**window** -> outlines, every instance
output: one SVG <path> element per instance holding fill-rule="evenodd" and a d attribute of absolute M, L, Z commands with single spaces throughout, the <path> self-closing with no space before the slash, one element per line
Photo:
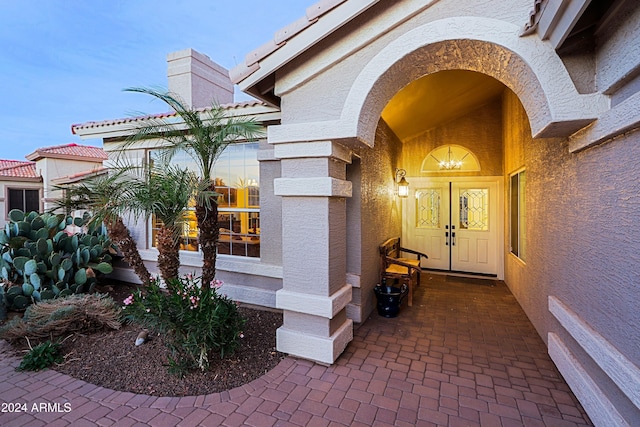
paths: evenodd
<path fill-rule="evenodd" d="M 39 189 L 14 189 L 10 188 L 8 191 L 8 210 L 19 209 L 26 213 L 31 211 L 40 212 L 40 194 Z"/>
<path fill-rule="evenodd" d="M 260 257 L 260 202 L 259 179 L 259 163 L 257 159 L 258 143 L 231 144 L 220 156 L 215 165 L 212 178 L 215 183 L 215 187 L 218 194 L 218 218 L 220 234 L 218 245 L 218 253 L 237 256 Z M 198 251 L 198 237 L 195 205 L 190 208 L 183 229 L 181 250 Z M 178 153 L 173 159 L 174 163 L 197 170 L 193 159 L 185 153 Z M 152 225 L 152 242 L 155 247 L 157 224 L 154 218 Z M 155 150 L 150 153 L 151 161 L 159 153 Z"/>
<path fill-rule="evenodd" d="M 478 171 L 482 170 L 476 155 L 464 147 L 457 145 L 442 145 L 431 151 L 423 160 L 420 172 L 427 173 L 435 172 L 440 173 Z"/>
<path fill-rule="evenodd" d="M 510 181 L 510 247 L 511 252 L 523 261 L 526 259 L 526 219 L 525 190 L 526 176 L 524 170 L 511 176 Z"/>

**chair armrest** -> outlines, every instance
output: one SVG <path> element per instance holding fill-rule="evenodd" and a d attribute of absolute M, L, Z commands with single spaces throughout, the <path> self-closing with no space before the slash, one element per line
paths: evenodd
<path fill-rule="evenodd" d="M 400 251 L 413 254 L 418 255 L 418 258 L 423 257 L 428 260 L 428 256 L 425 254 L 414 250 L 401 247 L 400 250 Z"/>

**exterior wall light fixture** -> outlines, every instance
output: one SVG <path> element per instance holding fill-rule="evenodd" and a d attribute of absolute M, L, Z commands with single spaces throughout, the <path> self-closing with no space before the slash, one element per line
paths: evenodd
<path fill-rule="evenodd" d="M 396 169 L 395 175 L 396 191 L 396 195 L 399 197 L 404 198 L 408 197 L 409 193 L 409 184 L 405 178 L 406 174 L 406 170 L 402 169 Z"/>

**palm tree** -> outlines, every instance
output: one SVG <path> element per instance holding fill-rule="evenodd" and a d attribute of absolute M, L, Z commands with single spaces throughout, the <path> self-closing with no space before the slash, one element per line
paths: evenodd
<path fill-rule="evenodd" d="M 157 232 L 158 266 L 162 277 L 165 281 L 178 277 L 180 262 L 180 242 L 186 211 L 197 189 L 198 180 L 194 173 L 186 169 L 182 169 L 165 161 L 155 162 L 148 167 L 142 167 L 143 177 L 131 183 L 131 197 L 129 208 L 134 215 L 145 215 L 147 219 L 153 214 L 159 223 L 159 228 Z"/>
<path fill-rule="evenodd" d="M 174 94 L 146 88 L 130 88 L 125 91 L 147 94 L 166 103 L 182 122 L 178 123 L 166 118 L 152 118 L 136 129 L 134 134 L 129 138 L 129 144 L 143 139 L 158 138 L 169 144 L 163 150 L 169 156 L 181 150 L 187 153 L 196 164 L 200 182 L 195 211 L 199 230 L 199 245 L 203 254 L 202 283 L 208 284 L 215 278 L 216 258 L 217 254 L 216 249 L 219 236 L 218 217 L 218 209 L 216 198 L 211 196 L 215 194 L 215 185 L 212 175 L 214 164 L 227 146 L 236 142 L 255 139 L 262 128 L 254 120 L 230 117 L 224 108 L 215 104 L 205 110 L 197 110 L 189 107 Z"/>
<path fill-rule="evenodd" d="M 56 208 L 61 208 L 67 212 L 83 209 L 89 210 L 93 215 L 91 221 L 95 223 L 104 223 L 110 239 L 123 255 L 123 259 L 127 262 L 144 285 L 150 284 L 151 276 L 142 259 L 138 250 L 136 242 L 131 235 L 121 216 L 127 209 L 130 185 L 124 174 L 124 171 L 117 171 L 113 173 L 106 173 L 95 176 L 75 184 L 64 185 L 57 188 L 64 191 L 64 196 L 55 202 Z"/>

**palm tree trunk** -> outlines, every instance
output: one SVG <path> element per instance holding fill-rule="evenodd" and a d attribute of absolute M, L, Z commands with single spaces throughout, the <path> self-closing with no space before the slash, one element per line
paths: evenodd
<path fill-rule="evenodd" d="M 162 278 L 166 281 L 177 278 L 179 272 L 180 260 L 179 256 L 180 242 L 176 237 L 174 231 L 170 228 L 162 226 L 158 231 L 157 236 L 157 248 L 159 252 L 158 257 L 158 265 Z"/>
<path fill-rule="evenodd" d="M 219 236 L 218 219 L 218 206 L 214 199 L 210 204 L 210 209 L 207 208 L 206 204 L 198 204 L 196 207 L 196 217 L 199 229 L 199 242 L 200 248 L 203 254 L 202 283 L 207 287 L 215 279 L 216 269 L 217 245 Z M 216 186 L 212 183 L 207 190 L 214 192 Z"/>
<path fill-rule="evenodd" d="M 121 252 L 125 261 L 129 264 L 141 281 L 143 285 L 148 285 L 151 281 L 151 276 L 143 261 L 137 248 L 137 245 L 123 221 L 119 216 L 114 219 L 109 221 L 105 221 L 107 228 L 108 235 L 113 243 Z"/>

